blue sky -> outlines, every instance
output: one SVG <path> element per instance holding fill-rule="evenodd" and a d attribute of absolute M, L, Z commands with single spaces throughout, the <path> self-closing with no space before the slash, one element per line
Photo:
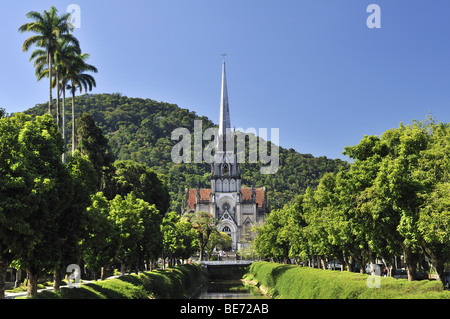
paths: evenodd
<path fill-rule="evenodd" d="M 17 33 L 18 27 L 27 21 L 26 13 L 33 10 L 42 12 L 54 4 L 62 14 L 70 4 L 78 4 L 81 10 L 81 27 L 73 32 L 80 41 L 82 50 L 91 54 L 90 62 L 98 68 L 97 87 L 91 93 L 121 93 L 130 97 L 148 98 L 176 104 L 218 122 L 220 101 L 221 53 L 226 52 L 228 86 L 232 127 L 279 128 L 281 146 L 317 156 L 346 159 L 342 154 L 344 146 L 357 144 L 364 135 L 378 135 L 402 122 L 409 123 L 414 119 L 422 120 L 431 112 L 437 121 L 448 122 L 450 117 L 450 2 L 445 0 L 369 0 L 237 0 L 219 1 L 215 0 L 93 1 L 76 0 L 64 1 L 19 0 L 2 2 L 0 13 L 0 32 L 2 36 L 0 90 L 0 105 L 10 113 L 25 110 L 48 99 L 48 81 L 36 82 L 32 63 L 28 61 L 30 54 L 21 51 L 23 41 L 30 35 Z M 381 9 L 381 29 L 369 29 L 366 24 L 368 4 L 377 3 Z"/>

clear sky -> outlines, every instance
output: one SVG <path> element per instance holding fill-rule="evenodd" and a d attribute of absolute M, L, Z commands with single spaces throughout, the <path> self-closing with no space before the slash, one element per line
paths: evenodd
<path fill-rule="evenodd" d="M 126 1 L 44 0 L 2 1 L 0 8 L 1 51 L 0 104 L 9 113 L 21 111 L 48 100 L 48 81 L 36 82 L 32 63 L 28 61 L 30 54 L 21 51 L 23 41 L 32 34 L 19 34 L 16 29 L 28 20 L 25 16 L 27 12 L 48 10 L 54 4 L 62 15 L 69 5 L 76 4 L 81 8 L 81 27 L 73 32 L 80 41 L 82 50 L 91 54 L 89 62 L 98 68 L 97 87 L 91 93 L 121 93 L 130 97 L 138 97 L 173 103 L 206 116 L 218 124 L 220 100 L 221 53 L 226 52 L 228 86 L 232 126 L 247 128 L 280 128 L 280 145 L 303 153 L 345 159 L 342 153 L 344 146 L 357 144 L 364 135 L 378 135 L 402 122 L 409 123 L 414 119 L 422 120 L 431 112 L 437 121 L 448 122 L 450 118 L 450 2 L 446 0 L 224 0 L 130 0 Z M 381 7 L 381 29 L 369 29 L 366 22 L 370 14 L 365 11 L 372 2 Z"/>

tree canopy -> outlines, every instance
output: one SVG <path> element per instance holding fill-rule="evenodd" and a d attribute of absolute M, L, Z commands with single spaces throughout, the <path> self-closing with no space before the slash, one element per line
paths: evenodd
<path fill-rule="evenodd" d="M 321 178 L 317 189 L 308 189 L 305 194 L 297 197 L 297 201 L 271 213 L 267 220 L 267 224 L 260 227 L 255 242 L 255 247 L 260 255 L 286 261 L 290 258 L 308 260 L 319 258 L 323 263 L 328 259 L 336 259 L 350 267 L 356 264 L 363 270 L 367 262 L 373 262 L 376 258 L 381 259 L 389 269 L 393 267 L 395 256 L 404 255 L 409 280 L 416 279 L 416 269 L 428 267 L 424 260 L 428 260 L 438 277 L 442 279 L 445 264 L 450 259 L 449 178 L 449 165 L 450 125 L 427 120 L 423 122 L 415 121 L 409 125 L 400 124 L 398 128 L 388 130 L 380 136 L 365 136 L 358 145 L 346 147 L 344 152 L 355 160 L 349 167 L 344 167 L 337 173 L 327 173 Z"/>

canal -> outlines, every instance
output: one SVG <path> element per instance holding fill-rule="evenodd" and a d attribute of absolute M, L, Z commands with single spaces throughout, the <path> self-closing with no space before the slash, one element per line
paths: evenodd
<path fill-rule="evenodd" d="M 246 285 L 243 280 L 239 279 L 221 279 L 217 280 L 212 280 L 206 285 L 203 288 L 199 293 L 197 299 L 266 299 L 266 296 L 262 293 L 258 287 L 250 285 Z"/>

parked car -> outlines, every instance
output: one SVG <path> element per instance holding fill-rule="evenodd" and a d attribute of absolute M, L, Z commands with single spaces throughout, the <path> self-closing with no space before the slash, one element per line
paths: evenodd
<path fill-rule="evenodd" d="M 397 269 L 393 270 L 393 277 L 399 279 L 399 278 L 406 279 L 408 278 L 408 275 L 407 270 L 401 269 Z M 429 276 L 427 272 L 419 271 L 417 271 L 416 274 L 416 280 L 424 280 L 429 279 Z"/>
<path fill-rule="evenodd" d="M 417 271 L 416 274 L 416 280 L 424 280 L 429 279 L 429 276 L 427 272 L 419 271 Z"/>
<path fill-rule="evenodd" d="M 397 269 L 393 270 L 393 277 L 398 279 L 401 278 L 406 279 L 408 278 L 407 273 L 407 271 L 403 269 Z"/>
<path fill-rule="evenodd" d="M 341 270 L 341 264 L 340 264 L 336 262 L 330 262 L 329 264 L 328 262 L 327 269 L 332 270 Z"/>

